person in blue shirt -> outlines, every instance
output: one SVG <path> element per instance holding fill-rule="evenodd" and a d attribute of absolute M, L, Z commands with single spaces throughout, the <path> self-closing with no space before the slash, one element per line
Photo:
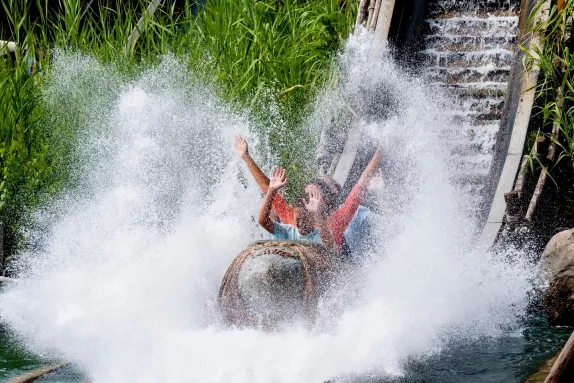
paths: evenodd
<path fill-rule="evenodd" d="M 371 245 L 371 240 L 377 225 L 380 223 L 381 216 L 363 205 L 360 205 L 344 233 L 343 240 L 340 250 L 340 254 L 343 261 L 350 263 L 360 263 L 362 259 L 362 255 L 368 251 Z M 331 193 L 324 193 L 326 209 L 330 212 L 340 206 L 340 198 L 342 189 L 339 183 L 329 176 L 323 176 L 312 180 L 309 182 L 321 185 L 321 189 L 329 188 Z"/>

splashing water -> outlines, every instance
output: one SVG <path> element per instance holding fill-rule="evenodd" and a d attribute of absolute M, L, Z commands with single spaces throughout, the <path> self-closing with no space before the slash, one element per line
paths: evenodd
<path fill-rule="evenodd" d="M 363 124 L 365 137 L 382 142 L 385 155 L 383 170 L 386 180 L 381 202 L 383 214 L 376 247 L 360 280 L 343 283 L 323 302 L 324 312 L 317 329 L 294 328 L 276 333 L 224 328 L 218 320 L 215 300 L 221 278 L 232 259 L 250 242 L 263 237 L 253 218 L 262 199 L 254 182 L 236 177 L 242 165 L 233 155 L 232 138 L 237 131 L 248 135 L 252 125 L 248 118 L 234 114 L 206 88 L 188 76 L 184 65 L 169 57 L 134 81 L 125 80 L 117 71 L 85 56 L 62 54 L 53 69 L 53 79 L 46 88 L 46 100 L 54 100 L 55 113 L 66 113 L 56 100 L 80 96 L 84 127 L 78 147 L 78 185 L 37 216 L 39 221 L 49 224 L 49 231 L 33 233 L 42 246 L 21 255 L 20 280 L 1 295 L 0 316 L 31 350 L 78 364 L 94 382 L 320 382 L 331 378 L 364 374 L 401 375 L 408 358 L 422 358 L 440 351 L 449 340 L 499 336 L 516 325 L 525 308 L 532 273 L 528 266 L 508 256 L 475 253 L 472 249 L 474 221 L 458 213 L 468 197 L 449 181 L 449 153 L 444 134 L 456 141 L 456 127 L 441 114 L 441 105 L 449 101 L 417 79 L 410 77 L 390 62 L 367 34 L 352 37 L 340 57 L 343 78 L 336 91 L 351 94 L 383 81 L 396 99 L 400 112 L 386 120 Z M 334 313 L 329 307 L 342 306 L 342 313 Z M 329 103 L 318 102 L 319 110 Z"/>

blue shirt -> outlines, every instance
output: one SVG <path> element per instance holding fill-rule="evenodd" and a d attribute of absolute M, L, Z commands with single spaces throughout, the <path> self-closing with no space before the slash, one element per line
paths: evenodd
<path fill-rule="evenodd" d="M 274 233 L 273 235 L 274 239 L 279 240 L 309 241 L 321 244 L 322 243 L 319 231 L 318 229 L 313 230 L 312 232 L 306 235 L 301 235 L 298 231 L 294 226 L 282 223 L 274 222 Z"/>
<path fill-rule="evenodd" d="M 358 256 L 363 252 L 368 249 L 369 242 L 369 238 L 379 219 L 380 221 L 380 216 L 364 206 L 360 205 L 344 233 L 344 239 L 348 246 L 352 257 L 354 258 Z"/>
<path fill-rule="evenodd" d="M 368 249 L 369 245 L 369 239 L 374 228 L 381 217 L 363 205 L 359 205 L 358 209 L 352 219 L 344 233 L 344 239 L 351 253 L 346 257 L 352 257 L 347 261 L 358 261 L 362 253 Z M 301 235 L 294 226 L 281 223 L 274 222 L 274 234 L 269 234 L 269 239 L 282 240 L 307 240 L 312 242 L 321 243 L 320 235 L 318 229 L 306 236 Z"/>

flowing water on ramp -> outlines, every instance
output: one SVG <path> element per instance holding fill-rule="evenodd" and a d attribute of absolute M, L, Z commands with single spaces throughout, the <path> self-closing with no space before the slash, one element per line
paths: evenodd
<path fill-rule="evenodd" d="M 20 255 L 19 281 L 0 294 L 0 317 L 21 345 L 39 355 L 70 361 L 95 383 L 128 382 L 322 382 L 336 377 L 354 379 L 360 376 L 408 378 L 415 363 L 446 355 L 453 344 L 470 344 L 512 336 L 521 337 L 521 321 L 527 306 L 533 271 L 520 254 L 483 254 L 473 251 L 474 220 L 459 212 L 474 198 L 450 183 L 451 150 L 442 143 L 441 136 L 452 130 L 452 121 L 441 112 L 449 101 L 419 79 L 410 77 L 389 61 L 367 34 L 351 38 L 340 58 L 342 79 L 336 90 L 355 100 L 365 100 L 359 93 L 385 87 L 396 110 L 387 117 L 357 120 L 366 139 L 381 142 L 385 155 L 383 170 L 386 180 L 381 198 L 382 224 L 377 230 L 379 246 L 369 254 L 369 260 L 355 281 L 349 278 L 324 300 L 315 329 L 294 327 L 282 332 L 268 333 L 252 329 L 227 328 L 220 323 L 215 302 L 220 281 L 231 260 L 250 242 L 263 237 L 253 218 L 262 199 L 256 185 L 244 173 L 243 165 L 233 155 L 232 136 L 257 130 L 249 118 L 234 113 L 209 90 L 187 73 L 185 64 L 167 56 L 160 65 L 133 79 L 125 79 L 115 69 L 82 55 L 60 54 L 45 90 L 46 102 L 52 102 L 53 118 L 74 118 L 82 127 L 77 152 L 77 185 L 36 215 L 39 229 L 30 229 L 35 248 Z M 320 132 L 320 125 L 312 118 L 309 124 L 311 132 Z M 264 138 L 253 152 L 266 150 Z"/>

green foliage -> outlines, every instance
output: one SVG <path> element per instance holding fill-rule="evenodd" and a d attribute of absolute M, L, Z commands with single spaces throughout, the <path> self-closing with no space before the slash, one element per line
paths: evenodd
<path fill-rule="evenodd" d="M 539 20 L 535 21 L 534 17 L 539 9 L 544 5 L 545 1 L 540 2 L 532 13 L 531 22 L 531 32 L 541 38 L 540 46 L 534 49 L 534 54 L 530 54 L 523 48 L 526 53 L 525 58 L 525 67 L 530 69 L 534 63 L 540 67 L 540 74 L 537 95 L 539 107 L 538 112 L 543 116 L 543 124 L 539 130 L 539 135 L 545 135 L 556 144 L 557 149 L 556 158 L 552 164 L 545 164 L 543 159 L 537 158 L 531 150 L 530 157 L 531 168 L 537 166 L 548 172 L 553 180 L 553 170 L 563 166 L 564 162 L 568 163 L 567 167 L 570 173 L 574 172 L 574 53 L 571 49 L 572 43 L 568 44 L 568 39 L 571 33 L 572 18 L 574 17 L 574 0 L 566 0 L 563 8 L 559 9 L 557 5 L 553 5 L 546 20 Z M 556 181 L 561 189 L 568 191 L 572 191 L 572 185 L 567 182 Z M 555 124 L 559 129 L 558 138 L 551 136 L 552 128 Z"/>
<path fill-rule="evenodd" d="M 74 100 L 56 100 L 51 104 L 42 99 L 42 89 L 55 49 L 85 53 L 102 63 L 110 64 L 126 75 L 137 74 L 159 61 L 163 55 L 169 53 L 186 60 L 193 73 L 218 91 L 219 96 L 242 111 L 249 109 L 259 134 L 272 150 L 274 160 L 287 168 L 292 181 L 288 193 L 293 196 L 312 170 L 311 159 L 316 138 L 305 126 L 305 119 L 315 92 L 328 78 L 335 53 L 354 25 L 355 7 L 340 7 L 337 0 L 240 0 L 234 1 L 210 0 L 193 15 L 190 1 L 165 2 L 151 18 L 145 18 L 139 39 L 132 47 L 127 46 L 128 39 L 149 1 L 115 1 L 110 8 L 102 1 L 96 11 L 84 12 L 85 3 L 78 0 L 35 1 L 0 0 L 9 24 L 0 33 L 1 39 L 16 41 L 18 49 L 14 56 L 0 50 L 0 136 L 0 219 L 4 224 L 4 236 L 7 253 L 12 253 L 21 242 L 20 228 L 25 225 L 29 211 L 69 183 L 69 169 L 74 166 L 73 149 L 81 125 L 73 112 Z M 58 101 L 61 108 L 70 108 L 70 113 L 55 118 L 51 110 Z"/>

